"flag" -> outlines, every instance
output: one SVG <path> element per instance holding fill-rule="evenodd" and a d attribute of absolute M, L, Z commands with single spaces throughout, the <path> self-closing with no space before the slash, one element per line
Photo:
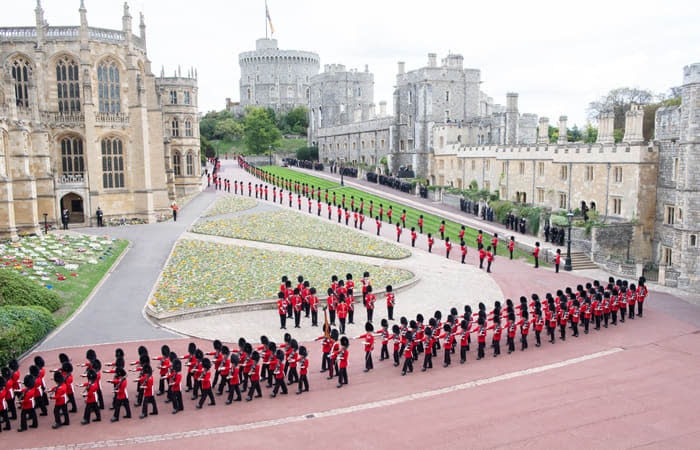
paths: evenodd
<path fill-rule="evenodd" d="M 274 28 L 272 24 L 270 15 L 267 3 L 265 3 L 266 11 L 266 17 L 269 23 L 271 34 L 274 34 Z"/>

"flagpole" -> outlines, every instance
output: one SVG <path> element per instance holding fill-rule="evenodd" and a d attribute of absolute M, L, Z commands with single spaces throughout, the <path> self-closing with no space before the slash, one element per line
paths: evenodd
<path fill-rule="evenodd" d="M 267 40 L 268 38 L 268 32 L 267 15 L 267 4 L 265 0 L 265 36 Z"/>

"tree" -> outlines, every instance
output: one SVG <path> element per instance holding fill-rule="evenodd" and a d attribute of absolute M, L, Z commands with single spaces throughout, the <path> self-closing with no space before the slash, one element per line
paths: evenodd
<path fill-rule="evenodd" d="M 299 106 L 290 111 L 287 115 L 283 115 L 280 119 L 281 128 L 284 134 L 296 134 L 301 135 L 305 134 L 308 126 L 308 111 L 304 106 Z"/>
<path fill-rule="evenodd" d="M 281 135 L 280 130 L 276 127 L 275 122 L 271 119 L 267 110 L 262 108 L 250 108 L 245 116 L 244 135 L 244 143 L 251 154 L 261 154 L 267 151 L 269 147 L 278 145 Z"/>
<path fill-rule="evenodd" d="M 296 150 L 296 158 L 300 160 L 314 161 L 318 161 L 318 146 L 314 146 L 310 147 L 302 147 Z"/>
<path fill-rule="evenodd" d="M 630 110 L 632 103 L 644 106 L 652 103 L 656 97 L 651 91 L 643 89 L 624 87 L 612 89 L 608 94 L 595 101 L 589 103 L 588 114 L 590 119 L 596 120 L 601 112 L 612 111 L 615 117 L 614 122 L 614 129 L 624 129 L 625 121 L 625 113 Z"/>
<path fill-rule="evenodd" d="M 239 138 L 243 135 L 244 127 L 242 123 L 238 122 L 232 118 L 226 118 L 216 122 L 214 129 L 214 134 L 217 139 L 231 140 Z"/>
<path fill-rule="evenodd" d="M 200 138 L 200 153 L 208 158 L 211 158 L 215 156 L 216 152 L 213 146 L 208 140 L 205 136 L 201 135 Z"/>
<path fill-rule="evenodd" d="M 576 124 L 574 124 L 573 128 L 567 128 L 567 141 L 570 142 L 577 142 L 582 140 L 583 136 L 581 132 Z"/>
<path fill-rule="evenodd" d="M 548 132 L 549 142 L 552 143 L 556 143 L 558 140 L 559 133 L 559 129 L 553 126 L 549 125 Z"/>
<path fill-rule="evenodd" d="M 590 121 L 587 123 L 583 133 L 583 139 L 585 143 L 595 143 L 597 139 L 598 133 L 598 128 L 594 127 L 593 126 Z"/>

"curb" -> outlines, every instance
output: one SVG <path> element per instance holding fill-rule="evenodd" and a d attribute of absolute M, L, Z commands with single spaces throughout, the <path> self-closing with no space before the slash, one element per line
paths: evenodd
<path fill-rule="evenodd" d="M 277 299 L 262 299 L 227 305 L 213 305 L 186 311 L 182 311 L 158 313 L 154 311 L 149 307 L 144 308 L 144 313 L 150 320 L 159 325 L 180 320 L 205 317 L 221 314 L 238 313 L 242 312 L 277 309 Z M 394 292 L 397 292 L 408 289 L 420 281 L 420 277 L 409 271 L 414 277 L 394 287 Z M 385 289 L 373 292 L 377 295 L 385 294 Z M 361 294 L 353 296 L 355 302 L 361 298 Z"/>

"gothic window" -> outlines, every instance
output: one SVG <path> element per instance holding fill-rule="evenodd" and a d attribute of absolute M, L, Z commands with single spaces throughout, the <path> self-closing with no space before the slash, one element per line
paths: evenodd
<path fill-rule="evenodd" d="M 119 70 L 117 64 L 112 60 L 109 59 L 101 61 L 97 68 L 98 80 L 99 112 L 104 113 L 121 113 L 120 92 L 120 85 Z"/>
<path fill-rule="evenodd" d="M 171 92 L 170 90 L 170 104 L 177 104 L 177 91 L 172 90 Z"/>
<path fill-rule="evenodd" d="M 180 151 L 174 151 L 173 156 L 173 164 L 174 174 L 177 176 L 181 175 L 181 156 L 179 152 Z"/>
<path fill-rule="evenodd" d="M 247 97 L 248 101 L 251 101 L 252 97 L 251 90 L 249 87 L 247 90 Z"/>
<path fill-rule="evenodd" d="M 308 88 L 306 88 L 306 94 L 305 92 L 306 98 L 308 101 L 310 97 L 310 89 Z"/>
<path fill-rule="evenodd" d="M 294 96 L 293 88 L 291 86 L 287 88 L 287 95 L 288 99 L 292 99 Z"/>
<path fill-rule="evenodd" d="M 194 172 L 194 159 L 192 151 L 191 151 L 187 153 L 186 160 L 186 165 L 187 175 L 191 176 Z"/>
<path fill-rule="evenodd" d="M 15 87 L 16 105 L 22 107 L 29 107 L 29 99 L 28 94 L 29 80 L 32 74 L 32 68 L 29 62 L 25 58 L 19 57 L 14 59 L 11 66 L 12 76 L 14 80 Z"/>
<path fill-rule="evenodd" d="M 173 118 L 171 122 L 171 136 L 174 137 L 179 137 L 179 122 L 177 118 Z"/>
<path fill-rule="evenodd" d="M 193 135 L 192 128 L 192 124 L 191 120 L 187 119 L 185 122 L 185 137 L 192 137 Z"/>
<path fill-rule="evenodd" d="M 184 99 L 183 100 L 185 105 L 190 105 L 191 103 L 190 92 L 188 91 L 184 91 L 186 92 L 183 92 Z"/>
<path fill-rule="evenodd" d="M 451 91 L 447 90 L 445 92 L 445 102 L 448 103 L 449 103 L 450 99 L 450 92 Z"/>
<path fill-rule="evenodd" d="M 66 137 L 61 140 L 61 170 L 62 174 L 69 175 L 81 174 L 84 173 L 84 168 L 83 143 L 81 139 L 76 137 Z"/>
<path fill-rule="evenodd" d="M 72 59 L 68 57 L 61 57 L 56 66 L 57 93 L 58 103 L 58 111 L 62 114 L 71 114 L 80 112 L 79 77 L 79 68 L 77 63 Z"/>
<path fill-rule="evenodd" d="M 103 181 L 103 188 L 107 189 L 116 188 L 122 188 L 125 186 L 124 177 L 124 154 L 122 140 L 113 136 L 105 138 L 101 141 Z"/>

